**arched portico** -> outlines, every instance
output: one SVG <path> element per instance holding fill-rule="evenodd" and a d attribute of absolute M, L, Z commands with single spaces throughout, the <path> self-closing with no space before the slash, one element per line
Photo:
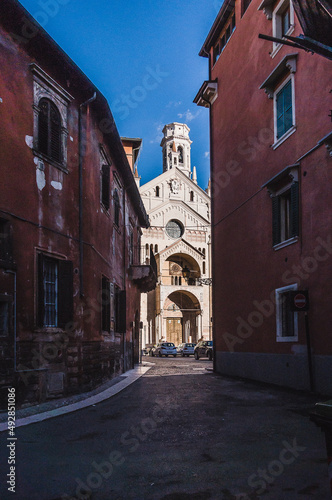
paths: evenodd
<path fill-rule="evenodd" d="M 165 340 L 172 342 L 177 345 L 183 342 L 196 342 L 201 336 L 201 308 L 198 298 L 191 292 L 184 290 L 178 290 L 173 292 L 165 299 L 163 311 L 163 322 L 162 329 Z"/>

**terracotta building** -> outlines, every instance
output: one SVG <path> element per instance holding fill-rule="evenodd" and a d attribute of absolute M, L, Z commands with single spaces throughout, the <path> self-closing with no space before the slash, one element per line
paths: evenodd
<path fill-rule="evenodd" d="M 323 393 L 332 393 L 332 315 L 331 311 L 332 251 L 332 195 L 330 187 L 332 181 L 331 84 L 332 62 L 328 59 L 330 40 L 314 43 L 302 34 L 300 3 L 304 13 L 310 2 L 283 0 L 225 0 L 200 52 L 200 56 L 208 58 L 209 78 L 204 82 L 195 99 L 196 103 L 210 109 L 212 201 L 213 318 L 215 349 L 215 369 L 221 373 L 254 379 L 300 389 L 310 389 Z M 331 38 L 332 24 L 326 1 L 314 3 L 322 11 L 320 25 Z M 314 55 L 303 50 L 304 45 L 313 50 L 320 47 Z"/>
<path fill-rule="evenodd" d="M 149 223 L 133 174 L 134 160 L 137 155 L 138 140 L 126 139 L 124 149 L 106 99 L 74 63 L 33 19 L 17 1 L 3 0 L 0 7 L 0 110 L 1 116 L 0 139 L 0 169 L 1 173 L 0 208 L 0 382 L 3 389 L 14 384 L 20 402 L 37 401 L 89 388 L 130 368 L 138 361 L 140 314 L 140 294 L 155 287 L 155 275 L 151 265 L 141 265 L 139 252 L 141 232 Z"/>

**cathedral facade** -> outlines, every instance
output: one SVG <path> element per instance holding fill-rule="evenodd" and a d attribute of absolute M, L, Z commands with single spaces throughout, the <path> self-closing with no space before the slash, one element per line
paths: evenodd
<path fill-rule="evenodd" d="M 163 130 L 164 137 L 161 142 L 163 163 L 163 173 L 140 187 L 141 196 L 150 219 L 150 227 L 142 232 L 142 261 L 148 263 L 151 250 L 156 258 L 158 273 L 158 281 L 156 289 L 141 296 L 142 347 L 162 341 L 170 341 L 177 345 L 183 342 L 196 342 L 201 339 L 212 339 L 211 316 L 211 257 L 210 200 L 209 187 L 205 192 L 197 183 L 196 167 L 191 168 L 191 141 L 189 137 L 189 128 L 186 124 L 172 123 L 165 126 Z M 139 183 L 138 175 L 136 171 L 136 178 Z"/>

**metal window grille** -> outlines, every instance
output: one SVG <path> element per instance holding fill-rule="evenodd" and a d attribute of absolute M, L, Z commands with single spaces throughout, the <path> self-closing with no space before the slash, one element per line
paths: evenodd
<path fill-rule="evenodd" d="M 44 327 L 56 327 L 58 320 L 58 264 L 56 260 L 44 258 L 44 263 Z"/>

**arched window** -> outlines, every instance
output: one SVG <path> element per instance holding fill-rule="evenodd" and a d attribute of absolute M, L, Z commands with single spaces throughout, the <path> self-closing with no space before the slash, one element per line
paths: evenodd
<path fill-rule="evenodd" d="M 190 191 L 190 201 L 193 202 L 194 200 L 194 192 L 192 191 Z"/>
<path fill-rule="evenodd" d="M 203 274 L 207 273 L 206 272 L 206 264 L 204 260 L 203 262 Z"/>
<path fill-rule="evenodd" d="M 39 102 L 38 127 L 38 148 L 40 152 L 46 155 L 53 160 L 61 163 L 62 159 L 61 140 L 61 117 L 57 107 L 53 102 L 43 97 Z"/>
<path fill-rule="evenodd" d="M 180 145 L 178 148 L 179 158 L 179 163 L 183 163 L 183 149 Z"/>
<path fill-rule="evenodd" d="M 159 253 L 158 252 L 158 246 L 156 243 L 155 248 L 155 254 Z"/>
<path fill-rule="evenodd" d="M 155 191 L 156 193 L 156 197 L 160 197 L 160 187 L 158 186 L 156 186 L 156 191 Z"/>
<path fill-rule="evenodd" d="M 118 226 L 119 226 L 120 214 L 120 200 L 118 192 L 117 188 L 116 190 L 115 188 L 113 197 L 114 199 L 114 223 Z"/>
<path fill-rule="evenodd" d="M 202 250 L 202 252 L 205 258 L 205 253 L 206 251 L 204 247 Z"/>

